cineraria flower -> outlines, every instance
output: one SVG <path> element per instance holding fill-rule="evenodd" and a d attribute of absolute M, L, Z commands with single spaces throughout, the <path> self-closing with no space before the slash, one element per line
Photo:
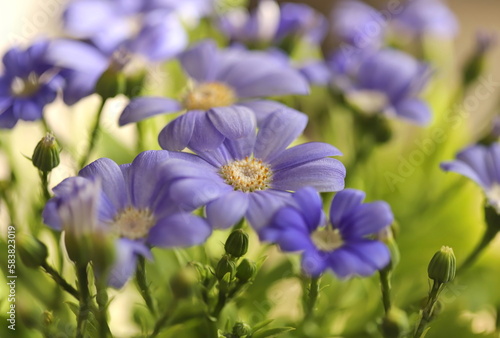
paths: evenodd
<path fill-rule="evenodd" d="M 215 149 L 226 139 L 238 139 L 254 131 L 254 120 L 261 121 L 272 111 L 284 106 L 276 102 L 259 100 L 245 101 L 243 99 L 290 94 L 304 94 L 308 92 L 308 82 L 297 72 L 273 57 L 260 52 L 252 52 L 237 48 L 218 50 L 213 41 L 204 41 L 181 55 L 180 60 L 185 71 L 195 82 L 193 86 L 180 101 L 161 97 L 142 97 L 133 99 L 123 112 L 119 120 L 120 125 L 136 122 L 161 113 L 170 113 L 185 110 L 186 112 L 167 125 L 159 134 L 159 142 L 163 149 L 172 150 L 181 150 L 187 147 L 197 150 Z"/>
<path fill-rule="evenodd" d="M 211 228 L 203 219 L 181 210 L 169 195 L 169 183 L 163 180 L 165 168 L 161 165 L 170 157 L 167 151 L 147 151 L 138 155 L 131 164 L 119 165 L 107 158 L 101 158 L 82 169 L 77 177 L 68 178 L 54 188 L 55 197 L 48 201 L 43 213 L 44 222 L 53 228 L 59 230 L 67 230 L 66 222 L 61 213 L 61 208 L 69 202 L 69 194 L 73 186 L 97 179 L 103 182 L 99 200 L 96 202 L 98 226 L 112 236 L 116 236 L 117 258 L 110 275 L 109 284 L 116 288 L 122 287 L 135 270 L 136 261 L 138 254 L 150 258 L 149 246 L 170 247 L 178 247 L 189 246 L 203 243 L 211 233 Z M 80 222 L 74 227 L 86 227 L 89 222 L 93 222 L 92 214 L 84 210 L 76 209 L 70 214 Z"/>
<path fill-rule="evenodd" d="M 407 33 L 417 37 L 425 35 L 435 36 L 443 38 L 452 38 L 458 33 L 459 27 L 458 22 L 453 12 L 441 0 L 419 0 L 415 1 L 409 1 L 403 5 L 403 10 L 394 19 L 395 29 L 399 32 Z"/>
<path fill-rule="evenodd" d="M 171 152 L 171 157 L 182 158 L 177 169 L 171 164 L 165 174 L 172 183 L 171 194 L 181 206 L 191 209 L 206 205 L 206 218 L 214 228 L 227 228 L 237 223 L 244 216 L 255 229 L 260 229 L 276 209 L 290 198 L 290 192 L 305 186 L 311 186 L 321 192 L 341 190 L 344 186 L 345 169 L 342 163 L 329 156 L 338 156 L 342 153 L 331 145 L 317 142 L 307 143 L 286 149 L 291 142 L 303 132 L 308 118 L 303 114 L 288 108 L 283 108 L 271 114 L 263 123 L 258 132 L 237 140 L 226 139 L 220 147 L 212 151 L 198 151 L 196 155 L 185 153 Z M 185 161 L 189 160 L 190 164 L 186 170 Z"/>
<path fill-rule="evenodd" d="M 334 84 L 343 92 L 348 102 L 359 109 L 367 113 L 381 113 L 389 117 L 399 117 L 420 125 L 425 125 L 430 121 L 431 117 L 430 109 L 426 103 L 417 97 L 429 79 L 429 71 L 427 65 L 419 62 L 411 56 L 401 51 L 390 49 L 384 49 L 377 52 L 361 55 L 350 61 L 342 53 L 334 55 L 329 64 L 334 75 Z M 335 75 L 339 75 L 340 79 L 335 80 Z"/>
<path fill-rule="evenodd" d="M 349 0 L 340 2 L 334 9 L 331 16 L 332 30 L 337 37 L 344 43 L 359 49 L 372 49 L 381 47 L 383 43 L 387 24 L 383 16 L 376 10 L 370 6 L 362 2 L 358 1 Z"/>
<path fill-rule="evenodd" d="M 41 41 L 35 43 L 24 51 L 16 47 L 9 50 L 4 56 L 2 61 L 4 66 L 3 72 L 0 76 L 0 128 L 4 128 L 9 129 L 14 127 L 19 120 L 32 121 L 42 119 L 44 106 L 54 101 L 57 96 L 57 93 L 63 84 L 63 80 L 56 69 L 46 61 L 45 54 L 47 46 L 47 41 Z"/>
<path fill-rule="evenodd" d="M 325 270 L 330 269 L 340 278 L 348 278 L 356 275 L 363 276 L 368 276 L 385 267 L 390 262 L 390 253 L 385 244 L 371 237 L 390 225 L 393 221 L 393 215 L 389 205 L 381 201 L 362 204 L 365 194 L 360 190 L 348 189 L 338 192 L 333 199 L 330 209 L 330 221 L 326 226 L 322 208 L 322 200 L 316 191 L 309 186 L 298 191 L 294 194 L 292 203 L 279 209 L 274 215 L 268 225 L 260 231 L 260 237 L 264 240 L 277 243 L 284 252 L 302 251 L 302 268 L 306 274 L 319 277 Z"/>
<path fill-rule="evenodd" d="M 324 16 L 305 4 L 287 3 L 282 3 L 280 8 L 275 1 L 266 0 L 260 2 L 256 8 L 250 13 L 240 8 L 232 10 L 222 17 L 220 25 L 223 32 L 234 42 L 259 45 L 273 43 L 278 43 L 289 37 L 297 36 L 302 37 L 314 44 L 320 44 L 326 34 L 328 23 Z"/>
<path fill-rule="evenodd" d="M 500 213 L 500 143 L 492 143 L 490 146 L 478 145 L 471 146 L 458 153 L 455 161 L 441 163 L 441 168 L 446 171 L 450 171 L 455 172 L 467 177 L 477 183 L 483 190 L 486 196 L 488 203 Z"/>

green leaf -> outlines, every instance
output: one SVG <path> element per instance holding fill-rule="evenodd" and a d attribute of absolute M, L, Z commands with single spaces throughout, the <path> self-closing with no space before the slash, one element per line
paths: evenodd
<path fill-rule="evenodd" d="M 296 329 L 292 327 L 282 327 L 280 328 L 272 328 L 256 333 L 252 335 L 252 338 L 258 338 L 275 337 L 294 330 Z"/>
<path fill-rule="evenodd" d="M 252 334 L 260 330 L 275 320 L 273 319 L 268 319 L 270 320 L 265 320 L 256 324 L 253 326 L 253 330 Z"/>

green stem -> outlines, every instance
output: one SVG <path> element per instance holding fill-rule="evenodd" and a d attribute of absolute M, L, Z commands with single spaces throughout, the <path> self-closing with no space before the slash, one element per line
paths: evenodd
<path fill-rule="evenodd" d="M 215 307 L 212 313 L 212 316 L 216 318 L 218 318 L 222 310 L 226 304 L 229 299 L 227 296 L 226 292 L 222 290 L 219 290 L 218 299 Z"/>
<path fill-rule="evenodd" d="M 152 315 L 156 316 L 156 310 L 154 304 L 146 278 L 145 263 L 145 258 L 139 255 L 136 275 L 136 279 L 139 290 L 149 310 Z"/>
<path fill-rule="evenodd" d="M 76 269 L 79 288 L 80 294 L 80 303 L 79 312 L 77 318 L 77 331 L 76 338 L 83 338 L 85 335 L 87 321 L 90 309 L 90 293 L 88 285 L 87 263 L 82 265 L 77 265 Z"/>
<path fill-rule="evenodd" d="M 97 318 L 99 325 L 99 336 L 100 338 L 111 336 L 110 330 L 108 324 L 107 308 L 108 304 L 108 297 L 106 281 L 104 278 L 96 278 L 96 300 L 98 305 Z"/>
<path fill-rule="evenodd" d="M 382 299 L 383 304 L 385 313 L 388 314 L 389 310 L 390 310 L 392 305 L 391 302 L 391 271 L 381 270 L 379 273 L 381 285 Z"/>
<path fill-rule="evenodd" d="M 86 163 L 87 163 L 90 156 L 95 146 L 99 132 L 99 130 L 100 122 L 104 106 L 105 106 L 106 100 L 107 99 L 101 99 L 101 103 L 98 109 L 97 114 L 91 133 L 88 148 L 85 154 L 80 161 L 79 166 L 79 168 L 83 168 Z"/>
<path fill-rule="evenodd" d="M 496 229 L 488 226 L 481 240 L 475 248 L 469 255 L 466 259 L 458 269 L 456 274 L 460 274 L 467 269 L 476 262 L 479 256 L 483 251 L 496 236 L 500 229 Z"/>
<path fill-rule="evenodd" d="M 312 318 L 314 314 L 315 307 L 319 293 L 319 291 L 320 277 L 311 277 L 311 279 L 309 287 L 307 297 L 305 298 L 305 302 L 304 311 L 305 309 L 304 321 L 308 320 Z"/>
<path fill-rule="evenodd" d="M 45 272 L 51 276 L 53 280 L 67 292 L 75 298 L 79 300 L 80 298 L 79 292 L 72 286 L 54 269 L 46 262 L 42 262 L 41 266 L 45 271 Z"/>
<path fill-rule="evenodd" d="M 167 309 L 163 315 L 162 315 L 156 323 L 153 331 L 149 337 L 152 338 L 157 336 L 161 330 L 168 326 L 168 322 L 171 317 L 172 311 L 176 306 L 177 304 L 177 299 L 174 299 L 173 303 L 171 304 L 170 309 Z"/>
<path fill-rule="evenodd" d="M 414 334 L 414 338 L 421 338 L 423 333 L 427 326 L 430 322 L 432 318 L 432 314 L 440 292 L 444 284 L 434 281 L 426 305 L 423 310 L 421 319 Z"/>
<path fill-rule="evenodd" d="M 39 171 L 40 179 L 41 181 L 42 191 L 44 199 L 45 202 L 49 200 L 51 197 L 48 187 L 48 178 L 49 172 L 41 171 Z"/>

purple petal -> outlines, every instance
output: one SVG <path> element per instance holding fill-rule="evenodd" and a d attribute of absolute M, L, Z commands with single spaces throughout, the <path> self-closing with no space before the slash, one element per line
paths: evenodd
<path fill-rule="evenodd" d="M 268 224 L 271 218 L 278 209 L 291 200 L 291 193 L 269 190 L 264 191 L 257 191 L 249 194 L 249 205 L 246 216 L 252 227 L 258 231 L 263 227 Z"/>
<path fill-rule="evenodd" d="M 94 93 L 96 84 L 98 80 L 102 74 L 101 72 L 88 72 L 80 71 L 64 70 L 62 75 L 65 80 L 65 85 L 63 89 L 63 96 L 64 102 L 68 105 L 73 105 L 81 99 Z"/>
<path fill-rule="evenodd" d="M 106 158 L 102 158 L 93 162 L 80 170 L 79 175 L 86 178 L 99 177 L 101 180 L 101 184 L 102 190 L 110 200 L 116 210 L 120 210 L 126 206 L 129 202 L 125 182 L 122 171 L 116 163 L 110 159 Z"/>
<path fill-rule="evenodd" d="M 270 114 L 278 110 L 289 108 L 287 106 L 275 101 L 267 100 L 254 100 L 252 101 L 238 102 L 238 106 L 244 106 L 250 108 L 254 113 L 257 119 L 258 126 L 261 126 L 262 124 L 267 118 Z"/>
<path fill-rule="evenodd" d="M 180 208 L 187 211 L 191 211 L 203 206 L 212 201 L 223 196 L 233 190 L 230 186 L 211 179 L 201 178 L 184 178 L 172 182 L 169 189 L 170 197 Z"/>
<path fill-rule="evenodd" d="M 344 189 L 346 190 L 339 191 L 334 197 L 331 204 L 329 213 L 330 221 L 335 227 L 338 227 L 340 223 L 342 218 L 350 212 L 357 207 L 361 205 L 366 195 L 363 191 L 352 189 Z"/>
<path fill-rule="evenodd" d="M 130 29 L 130 23 L 129 18 L 120 16 L 121 17 L 110 18 L 109 22 L 104 27 L 94 34 L 91 38 L 92 42 L 104 53 L 107 55 L 111 55 L 117 50 L 125 47 L 123 46 L 131 37 L 132 33 Z"/>
<path fill-rule="evenodd" d="M 238 191 L 232 191 L 209 203 L 206 208 L 206 218 L 213 228 L 220 229 L 225 229 L 234 225 L 243 217 L 247 210 L 249 203 L 248 194 Z"/>
<path fill-rule="evenodd" d="M 42 215 L 43 223 L 47 225 L 56 230 L 62 230 L 62 226 L 60 218 L 57 209 L 57 203 L 56 199 L 52 198 L 46 204 L 43 210 Z"/>
<path fill-rule="evenodd" d="M 178 213 L 159 220 L 157 224 L 151 229 L 147 240 L 150 245 L 162 247 L 184 247 L 202 244 L 210 235 L 212 230 L 208 223 L 203 218 L 187 213 Z"/>
<path fill-rule="evenodd" d="M 281 155 L 270 162 L 274 171 L 278 171 L 283 169 L 295 167 L 300 165 L 306 163 L 330 156 L 340 156 L 343 154 L 336 148 L 329 144 L 318 142 L 310 142 L 293 147 L 285 150 Z"/>
<path fill-rule="evenodd" d="M 59 39 L 51 42 L 48 47 L 46 53 L 46 58 L 52 63 L 58 66 L 84 72 L 92 71 L 94 73 L 102 73 L 108 67 L 109 63 L 108 58 L 93 46 L 78 41 L 63 39 Z"/>
<path fill-rule="evenodd" d="M 337 191 L 344 189 L 345 168 L 341 162 L 335 159 L 326 158 L 306 163 L 302 165 L 274 173 L 273 180 L 271 185 L 274 189 L 291 191 L 295 191 L 303 187 L 308 186 L 313 187 L 320 192 Z"/>
<path fill-rule="evenodd" d="M 304 130 L 308 120 L 307 116 L 295 110 L 287 108 L 274 112 L 265 120 L 258 133 L 254 153 L 256 158 L 262 159 L 268 163 L 272 161 L 285 150 L 287 146 L 291 144 Z"/>
<path fill-rule="evenodd" d="M 310 62 L 302 66 L 299 70 L 301 74 L 305 77 L 310 84 L 314 85 L 323 86 L 327 85 L 330 81 L 332 75 L 329 68 L 327 66 L 323 61 L 317 61 L 315 62 Z"/>
<path fill-rule="evenodd" d="M 308 250 L 303 253 L 301 262 L 301 266 L 304 272 L 308 275 L 318 277 L 327 267 L 325 254 L 318 251 L 314 249 L 315 250 Z"/>
<path fill-rule="evenodd" d="M 227 138 L 232 140 L 241 138 L 253 133 L 255 133 L 256 121 L 253 112 L 248 108 L 241 106 L 229 106 L 227 107 L 219 107 L 211 109 L 208 113 L 208 117 L 218 131 Z"/>
<path fill-rule="evenodd" d="M 420 125 L 425 125 L 429 123 L 432 117 L 432 115 L 429 107 L 424 101 L 417 99 L 406 99 L 400 103 L 395 107 L 397 115 L 403 117 L 416 123 Z"/>
<path fill-rule="evenodd" d="M 346 245 L 345 248 L 358 256 L 363 261 L 372 268 L 372 272 L 367 275 L 373 274 L 376 271 L 384 268 L 389 263 L 390 259 L 390 252 L 386 245 L 381 242 L 373 240 L 363 240 L 361 241 L 351 242 Z M 358 274 L 362 275 L 361 273 Z"/>
<path fill-rule="evenodd" d="M 452 171 L 463 175 L 473 180 L 485 189 L 488 189 L 493 183 L 493 177 L 491 177 L 486 163 L 488 149 L 481 145 L 469 147 L 457 154 L 457 160 L 455 161 L 442 163 L 441 168 L 446 171 Z"/>
<path fill-rule="evenodd" d="M 16 100 L 13 104 L 13 115 L 18 117 L 19 119 L 27 121 L 33 121 L 41 119 L 43 114 L 43 107 L 32 101 L 28 99 L 22 99 Z"/>
<path fill-rule="evenodd" d="M 65 28 L 72 36 L 84 38 L 88 37 L 100 31 L 109 21 L 109 19 L 115 16 L 114 7 L 111 3 L 98 0 L 86 0 L 82 1 L 74 1 L 68 6 L 64 13 L 64 20 Z"/>
<path fill-rule="evenodd" d="M 381 230 L 391 225 L 394 220 L 394 218 L 390 207 L 386 202 L 379 201 L 360 205 L 352 209 L 348 212 L 344 214 L 337 226 L 339 229 L 343 238 L 346 239 L 352 238 L 353 239 L 358 238 L 377 233 Z"/>
<path fill-rule="evenodd" d="M 203 111 L 190 111 L 186 114 L 193 114 L 195 121 L 195 125 L 191 139 L 188 145 L 189 148 L 196 152 L 209 150 L 213 150 L 219 147 L 223 142 L 225 138 L 216 128 L 212 123 L 208 117 L 207 112 Z"/>
<path fill-rule="evenodd" d="M 158 137 L 158 142 L 162 149 L 173 151 L 179 151 L 185 148 L 189 143 L 191 139 L 195 125 L 195 117 L 196 115 L 192 112 L 188 112 L 181 115 L 172 121 L 163 128 L 160 133 Z"/>
<path fill-rule="evenodd" d="M 200 82 L 206 82 L 213 81 L 217 72 L 217 52 L 217 48 L 214 42 L 210 40 L 206 40 L 185 52 L 179 57 L 181 63 L 184 69 L 189 75 L 191 77 Z"/>
<path fill-rule="evenodd" d="M 309 233 L 311 233 L 319 226 L 323 225 L 322 223 L 324 220 L 323 205 L 322 200 L 320 196 L 316 190 L 311 187 L 306 187 L 299 190 L 293 194 L 293 199 L 296 203 L 295 202 L 295 207 L 299 210 L 307 225 Z"/>
<path fill-rule="evenodd" d="M 122 126 L 133 122 L 137 122 L 159 114 L 176 112 L 182 110 L 182 106 L 178 101 L 171 99 L 160 97 L 140 97 L 132 100 L 123 111 L 119 119 L 119 125 Z"/>
<path fill-rule="evenodd" d="M 151 254 L 148 248 L 144 244 L 134 241 L 123 238 L 116 242 L 117 249 L 116 260 L 111 270 L 108 284 L 117 289 L 121 289 L 134 273 L 136 270 L 136 264 L 138 255 L 141 255 L 151 259 Z"/>
<path fill-rule="evenodd" d="M 18 117 L 14 115 L 12 107 L 9 107 L 4 111 L 0 113 L 0 129 L 11 129 L 16 125 L 18 121 Z"/>
<path fill-rule="evenodd" d="M 363 260 L 357 253 L 347 249 L 346 246 L 344 246 L 330 253 L 327 262 L 328 267 L 330 267 L 340 279 L 346 279 L 355 276 L 355 275 L 366 276 L 372 275 L 376 270 L 368 263 Z"/>

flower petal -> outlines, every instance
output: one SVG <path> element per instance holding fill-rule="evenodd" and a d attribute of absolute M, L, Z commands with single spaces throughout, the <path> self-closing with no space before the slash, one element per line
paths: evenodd
<path fill-rule="evenodd" d="M 256 124 L 256 120 L 252 111 L 246 107 L 234 105 L 232 106 L 212 108 L 207 114 L 209 119 L 218 131 L 227 138 L 232 140 L 241 138 L 255 132 Z"/>
<path fill-rule="evenodd" d="M 233 190 L 230 186 L 213 180 L 208 178 L 182 178 L 184 179 L 179 179 L 172 182 L 169 189 L 169 196 L 182 210 L 191 211 L 203 206 Z"/>
<path fill-rule="evenodd" d="M 334 197 L 331 204 L 329 213 L 330 221 L 335 227 L 338 227 L 340 223 L 342 218 L 354 209 L 362 204 L 362 203 L 365 198 L 366 194 L 362 191 L 354 189 L 345 189 L 338 192 Z"/>
<path fill-rule="evenodd" d="M 187 51 L 180 55 L 179 59 L 184 69 L 189 75 L 191 77 L 200 82 L 206 82 L 213 81 L 217 72 L 217 61 L 217 48 L 214 42 L 210 40 L 205 40 Z"/>
<path fill-rule="evenodd" d="M 251 101 L 238 102 L 238 106 L 244 106 L 250 108 L 254 113 L 256 117 L 258 126 L 260 127 L 267 117 L 272 113 L 278 110 L 289 108 L 287 106 L 278 102 L 273 101 L 269 100 L 253 100 Z"/>
<path fill-rule="evenodd" d="M 246 216 L 252 227 L 259 232 L 264 226 L 268 224 L 271 218 L 278 209 L 288 203 L 292 197 L 290 193 L 272 190 L 268 190 L 262 191 L 257 191 L 249 194 L 249 205 Z"/>
<path fill-rule="evenodd" d="M 416 123 L 420 125 L 425 125 L 429 123 L 432 117 L 431 111 L 428 105 L 423 101 L 419 99 L 406 99 L 399 103 L 395 108 L 397 115 L 403 117 Z"/>
<path fill-rule="evenodd" d="M 18 121 L 18 117 L 14 115 L 12 106 L 11 106 L 1 113 L 0 114 L 0 129 L 11 129 L 16 125 Z"/>
<path fill-rule="evenodd" d="M 364 276 L 368 276 L 372 274 L 376 271 L 370 264 L 366 262 L 355 252 L 350 251 L 344 246 L 328 254 L 327 264 L 334 272 L 338 278 L 343 279 L 351 278 L 356 275 Z"/>
<path fill-rule="evenodd" d="M 189 143 L 193 134 L 195 123 L 195 114 L 192 112 L 188 112 L 181 115 L 172 121 L 163 128 L 160 133 L 158 137 L 158 142 L 162 149 L 173 151 L 179 151 L 185 148 Z"/>
<path fill-rule="evenodd" d="M 206 218 L 213 228 L 220 229 L 225 229 L 234 225 L 243 217 L 247 210 L 249 203 L 248 194 L 238 191 L 231 191 L 212 201 L 206 206 Z"/>
<path fill-rule="evenodd" d="M 394 219 L 390 206 L 385 202 L 381 201 L 369 203 L 359 205 L 352 209 L 347 213 L 343 215 L 338 226 L 342 236 L 344 239 L 355 238 L 361 238 L 365 236 L 378 233 L 381 230 L 391 225 Z"/>
<path fill-rule="evenodd" d="M 453 171 L 470 178 L 485 189 L 488 189 L 493 183 L 492 176 L 491 178 L 486 164 L 487 148 L 481 145 L 477 145 L 466 148 L 456 156 L 457 160 L 456 161 L 446 162 L 441 164 L 441 168 L 446 171 Z"/>
<path fill-rule="evenodd" d="M 355 254 L 368 265 L 373 269 L 368 275 L 372 274 L 376 271 L 382 269 L 387 266 L 390 261 L 390 252 L 386 245 L 381 242 L 374 240 L 361 240 L 363 241 L 349 242 L 345 247 L 345 248 Z"/>
<path fill-rule="evenodd" d="M 195 125 L 191 139 L 188 145 L 190 149 L 196 152 L 201 151 L 213 150 L 219 147 L 223 142 L 225 138 L 216 128 L 212 123 L 208 117 L 207 112 L 203 111 L 191 111 L 186 114 L 193 114 L 195 121 Z"/>
<path fill-rule="evenodd" d="M 64 39 L 58 39 L 49 43 L 45 56 L 49 62 L 61 67 L 67 68 L 73 70 L 86 72 L 91 71 L 94 73 L 102 73 L 108 67 L 109 63 L 108 58 L 104 55 L 96 48 L 88 44 L 74 40 Z"/>
<path fill-rule="evenodd" d="M 281 155 L 270 162 L 274 171 L 278 171 L 283 169 L 295 167 L 300 165 L 306 163 L 330 156 L 341 156 L 342 154 L 339 150 L 330 144 L 319 142 L 310 142 L 293 147 L 285 150 Z"/>
<path fill-rule="evenodd" d="M 116 260 L 111 270 L 108 283 L 111 286 L 117 289 L 121 289 L 136 271 L 136 264 L 138 255 L 141 255 L 151 259 L 151 254 L 148 248 L 142 243 L 123 238 L 116 242 L 117 251 Z"/>
<path fill-rule="evenodd" d="M 23 99 L 17 100 L 13 103 L 13 114 L 22 120 L 29 121 L 33 121 L 41 119 L 43 114 L 43 107 L 32 101 L 28 99 Z"/>
<path fill-rule="evenodd" d="M 300 212 L 302 216 L 306 222 L 309 233 L 311 233 L 319 226 L 323 225 L 324 220 L 323 205 L 321 197 L 315 189 L 311 187 L 306 187 L 299 190 L 293 194 L 293 199 L 295 202 L 295 206 Z"/>
<path fill-rule="evenodd" d="M 314 249 L 315 250 L 308 250 L 303 253 L 301 263 L 302 270 L 308 275 L 318 277 L 327 267 L 326 260 L 327 256 L 325 254 Z"/>
<path fill-rule="evenodd" d="M 150 231 L 147 242 L 151 245 L 162 247 L 184 247 L 202 244 L 210 235 L 212 230 L 208 223 L 203 218 L 187 213 L 179 213 L 165 217 L 159 221 Z"/>
<path fill-rule="evenodd" d="M 119 119 L 119 125 L 122 126 L 130 123 L 137 122 L 156 115 L 164 113 L 173 113 L 182 110 L 182 106 L 178 101 L 171 99 L 160 97 L 140 97 L 134 99 L 126 106 Z"/>

